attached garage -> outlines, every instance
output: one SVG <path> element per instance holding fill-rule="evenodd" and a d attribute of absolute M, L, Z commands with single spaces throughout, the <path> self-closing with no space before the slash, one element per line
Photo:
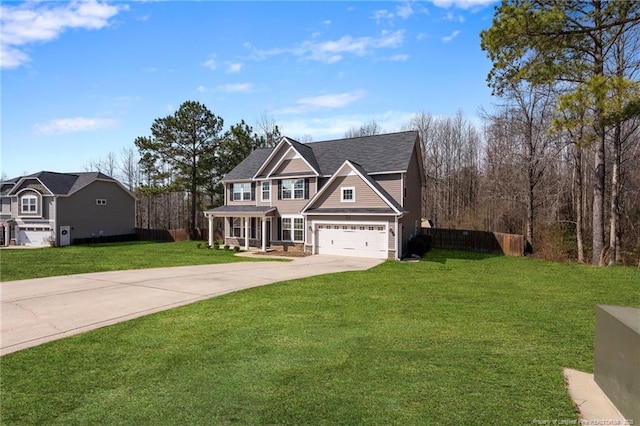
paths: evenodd
<path fill-rule="evenodd" d="M 49 240 L 51 236 L 51 229 L 46 227 L 43 228 L 39 227 L 27 227 L 18 229 L 17 242 L 18 245 L 31 246 L 45 246 L 49 244 Z"/>
<path fill-rule="evenodd" d="M 316 253 L 333 255 L 376 258 L 385 259 L 388 257 L 388 243 L 387 228 L 385 223 L 378 223 L 374 224 L 368 223 L 340 223 L 338 224 L 316 224 L 315 231 L 315 237 Z"/>

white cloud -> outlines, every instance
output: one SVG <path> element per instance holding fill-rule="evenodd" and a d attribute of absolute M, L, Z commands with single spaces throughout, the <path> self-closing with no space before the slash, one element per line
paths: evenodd
<path fill-rule="evenodd" d="M 260 60 L 273 56 L 285 54 L 292 54 L 303 59 L 328 63 L 335 63 L 340 61 L 347 55 L 362 56 L 369 55 L 379 49 L 389 49 L 401 47 L 404 41 L 404 30 L 399 30 L 394 32 L 386 31 L 381 32 L 379 36 L 354 37 L 347 35 L 335 40 L 322 41 L 312 40 L 306 41 L 293 48 L 276 48 L 265 50 L 257 49 L 250 45 L 245 44 L 245 46 L 253 50 L 253 59 Z"/>
<path fill-rule="evenodd" d="M 200 85 L 197 87 L 197 91 L 200 92 L 201 92 L 201 93 L 206 91 L 206 89 L 203 85 Z"/>
<path fill-rule="evenodd" d="M 215 59 L 209 59 L 203 63 L 203 65 L 211 70 L 215 70 L 217 69 L 217 65 Z"/>
<path fill-rule="evenodd" d="M 39 135 L 64 134 L 105 129 L 114 127 L 117 123 L 115 120 L 109 119 L 78 117 L 73 118 L 53 119 L 44 124 L 35 124 L 34 129 L 35 133 Z"/>
<path fill-rule="evenodd" d="M 92 30 L 104 28 L 109 25 L 109 20 L 123 10 L 128 10 L 129 5 L 111 5 L 93 0 L 86 1 L 74 1 L 67 3 L 26 2 L 16 6 L 0 6 L 0 39 L 2 39 L 2 46 L 0 50 L 0 68 L 17 68 L 25 63 L 30 59 L 22 47 L 30 44 L 47 42 L 55 39 L 68 29 L 87 29 Z"/>
<path fill-rule="evenodd" d="M 230 63 L 227 69 L 227 73 L 235 73 L 240 72 L 243 66 L 243 64 L 239 63 Z"/>
<path fill-rule="evenodd" d="M 481 8 L 489 5 L 493 3 L 497 3 L 497 0 L 430 0 L 435 6 L 443 8 L 448 8 L 453 7 L 463 9 Z"/>
<path fill-rule="evenodd" d="M 399 54 L 391 56 L 378 58 L 378 61 L 383 62 L 404 62 L 406 61 L 411 57 L 407 54 Z"/>
<path fill-rule="evenodd" d="M 373 12 L 372 17 L 372 19 L 376 21 L 376 22 L 380 22 L 383 19 L 389 19 L 389 20 L 394 18 L 394 14 L 385 9 L 381 9 Z"/>
<path fill-rule="evenodd" d="M 442 41 L 446 43 L 450 42 L 451 41 L 458 36 L 461 32 L 460 30 L 454 30 L 450 35 L 442 37 Z"/>
<path fill-rule="evenodd" d="M 415 11 L 411 3 L 406 3 L 396 7 L 396 15 L 404 19 L 408 19 L 409 17 L 415 13 Z"/>
<path fill-rule="evenodd" d="M 464 16 L 455 14 L 453 11 L 448 11 L 445 16 L 445 20 L 449 21 L 450 22 L 456 22 L 463 23 L 466 21 L 465 20 Z"/>
<path fill-rule="evenodd" d="M 234 83 L 228 84 L 218 86 L 217 89 L 218 91 L 228 93 L 246 93 L 251 91 L 254 86 L 250 83 Z"/>
<path fill-rule="evenodd" d="M 319 95 L 320 96 L 300 98 L 296 103 L 298 106 L 285 108 L 277 112 L 283 114 L 296 114 L 325 109 L 331 109 L 342 108 L 356 101 L 365 97 L 366 93 L 360 89 L 355 91 L 342 93 Z"/>

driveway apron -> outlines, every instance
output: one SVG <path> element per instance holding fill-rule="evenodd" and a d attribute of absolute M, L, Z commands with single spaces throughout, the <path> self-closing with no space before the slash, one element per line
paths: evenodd
<path fill-rule="evenodd" d="M 0 336 L 0 355 L 6 354 L 94 329 L 243 289 L 265 285 L 287 280 L 332 273 L 368 269 L 383 262 L 377 259 L 316 255 L 296 259 L 290 262 L 243 262 L 223 264 L 94 273 L 6 282 L 0 284 L 1 315 Z"/>

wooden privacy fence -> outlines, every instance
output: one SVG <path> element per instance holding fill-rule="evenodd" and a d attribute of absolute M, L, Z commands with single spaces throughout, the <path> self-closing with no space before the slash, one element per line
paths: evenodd
<path fill-rule="evenodd" d="M 496 252 L 511 256 L 523 256 L 525 251 L 525 239 L 523 235 L 501 233 L 495 232 L 432 228 L 423 228 L 422 230 L 425 235 L 431 236 L 432 240 L 432 247 L 436 248 L 466 250 L 481 252 Z"/>
<path fill-rule="evenodd" d="M 187 228 L 165 230 L 159 229 L 150 229 L 136 228 L 137 239 L 143 241 L 158 241 L 163 242 L 186 241 L 190 240 L 189 232 Z M 196 228 L 196 240 L 208 240 L 208 228 Z M 218 240 L 223 238 L 221 229 L 214 229 L 214 239 Z"/>

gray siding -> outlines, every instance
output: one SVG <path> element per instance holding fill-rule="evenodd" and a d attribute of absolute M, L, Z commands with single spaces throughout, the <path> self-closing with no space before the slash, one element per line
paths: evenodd
<path fill-rule="evenodd" d="M 422 176 L 419 168 L 420 166 L 415 148 L 404 180 L 407 191 L 404 200 L 404 208 L 406 212 L 404 216 L 401 220 L 404 227 L 403 236 L 405 244 L 410 237 L 414 236 L 420 228 L 420 224 L 422 217 L 421 209 L 422 203 Z"/>
<path fill-rule="evenodd" d="M 371 176 L 393 199 L 402 205 L 402 173 L 395 173 L 393 174 L 375 175 Z"/>
<path fill-rule="evenodd" d="M 11 198 L 9 197 L 1 197 L 0 200 L 0 213 L 4 215 L 9 215 L 11 212 Z"/>
<path fill-rule="evenodd" d="M 285 174 L 296 173 L 308 173 L 312 171 L 302 158 L 294 158 L 296 159 L 287 160 L 283 161 L 277 169 L 274 175 L 278 174 L 282 174 L 287 173 Z"/>
<path fill-rule="evenodd" d="M 308 189 L 308 198 L 304 199 L 278 199 L 278 180 L 272 180 L 272 197 L 271 206 L 277 207 L 278 211 L 281 215 L 296 214 L 300 214 L 301 210 L 306 206 L 310 199 L 314 197 L 316 193 L 316 187 L 315 178 L 307 178 L 309 182 Z"/>
<path fill-rule="evenodd" d="M 357 175 L 341 176 L 336 178 L 325 191 L 319 199 L 313 205 L 314 208 L 384 208 L 388 207 L 387 203 L 365 182 Z M 355 188 L 355 202 L 341 202 L 341 189 L 343 187 L 351 187 Z"/>
<path fill-rule="evenodd" d="M 71 226 L 71 239 L 86 238 L 102 235 L 107 236 L 131 234 L 135 232 L 135 199 L 121 187 L 114 182 L 95 181 L 69 197 L 61 197 L 57 199 L 57 211 L 58 215 L 57 226 Z M 107 199 L 107 205 L 97 205 L 96 199 Z M 55 234 L 59 234 L 58 228 Z M 57 235 L 58 241 L 61 235 Z"/>

